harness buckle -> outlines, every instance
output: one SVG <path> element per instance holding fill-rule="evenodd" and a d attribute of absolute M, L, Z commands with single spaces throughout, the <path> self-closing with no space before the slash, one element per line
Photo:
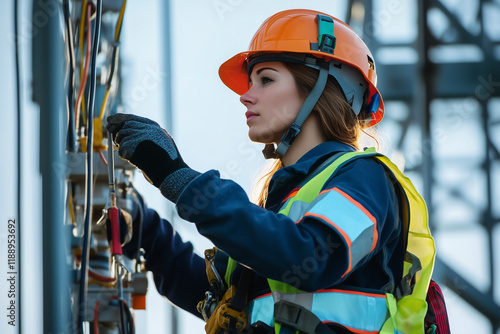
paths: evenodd
<path fill-rule="evenodd" d="M 299 126 L 295 121 L 282 137 L 276 151 L 280 156 L 284 155 L 293 142 L 296 138 L 301 130 L 301 126 Z"/>
<path fill-rule="evenodd" d="M 239 311 L 230 307 L 231 300 L 235 294 L 236 288 L 232 285 L 226 292 L 221 300 L 217 304 L 213 304 L 214 308 L 206 322 L 205 329 L 207 334 L 238 333 L 244 332 L 247 326 L 247 317 L 244 309 Z"/>
<path fill-rule="evenodd" d="M 236 330 L 241 333 L 245 328 L 247 323 L 247 319 L 245 311 L 238 311 L 231 308 L 226 304 L 220 307 L 217 312 L 219 313 L 218 320 L 219 327 L 228 330 Z"/>
<path fill-rule="evenodd" d="M 227 287 L 224 281 L 218 272 L 215 265 L 215 257 L 218 249 L 214 248 L 205 250 L 205 259 L 207 276 L 211 289 L 211 290 L 205 292 L 205 299 L 199 302 L 197 306 L 197 309 L 200 314 L 202 314 L 204 320 L 207 322 L 211 315 L 216 310 L 217 306 L 222 299 L 227 290 Z"/>
<path fill-rule="evenodd" d="M 213 293 L 210 291 L 206 291 L 205 294 L 205 299 L 201 301 L 197 304 L 197 310 L 202 316 L 206 323 L 208 320 L 216 308 L 219 302 L 219 299 L 215 297 Z"/>

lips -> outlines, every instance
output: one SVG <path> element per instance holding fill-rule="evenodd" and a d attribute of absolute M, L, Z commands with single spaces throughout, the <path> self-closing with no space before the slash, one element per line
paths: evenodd
<path fill-rule="evenodd" d="M 256 113 L 251 111 L 247 111 L 245 114 L 246 118 L 247 118 L 247 122 L 248 122 L 253 119 L 257 117 L 259 115 Z"/>

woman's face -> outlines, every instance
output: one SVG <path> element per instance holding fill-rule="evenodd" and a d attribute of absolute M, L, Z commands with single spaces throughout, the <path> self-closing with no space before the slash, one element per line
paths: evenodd
<path fill-rule="evenodd" d="M 289 70 L 280 62 L 263 62 L 255 65 L 250 76 L 250 80 L 251 88 L 244 94 L 240 97 L 240 101 L 244 104 L 247 109 L 246 113 L 247 123 L 249 127 L 249 137 L 253 142 L 268 143 L 279 143 L 282 136 L 291 125 L 296 118 L 301 107 L 305 99 L 300 96 L 294 78 Z"/>

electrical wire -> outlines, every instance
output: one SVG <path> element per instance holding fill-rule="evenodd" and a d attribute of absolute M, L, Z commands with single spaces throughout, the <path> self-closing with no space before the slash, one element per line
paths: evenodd
<path fill-rule="evenodd" d="M 88 277 L 94 279 L 97 284 L 108 286 L 113 286 L 116 281 L 116 278 L 103 275 L 99 273 L 89 265 L 87 265 Z M 79 258 L 75 255 L 74 257 L 75 263 L 77 266 L 81 265 L 81 262 Z"/>
<path fill-rule="evenodd" d="M 21 80 L 20 69 L 19 46 L 19 38 L 18 40 L 19 32 L 19 0 L 14 0 L 14 25 L 15 59 L 16 92 L 17 116 L 17 195 L 17 218 L 20 223 L 22 220 L 22 171 L 21 167 L 22 153 L 22 119 L 21 96 Z M 19 278 L 18 286 L 21 287 L 22 277 L 21 262 L 23 257 L 18 257 L 18 280 Z M 18 231 L 19 249 L 22 249 L 21 242 L 22 225 L 19 225 Z M 22 312 L 20 312 L 18 316 L 19 331 L 21 332 L 22 326 L 21 316 L 22 318 Z M 22 301 L 21 290 L 19 289 L 18 299 L 20 303 Z"/>
<path fill-rule="evenodd" d="M 129 306 L 125 299 L 118 299 L 120 310 L 121 320 L 122 330 L 122 334 L 135 334 L 135 326 L 134 319 L 133 317 Z"/>
<path fill-rule="evenodd" d="M 93 115 L 96 84 L 96 62 L 100 36 L 101 24 L 102 0 L 97 0 L 96 7 L 96 13 L 92 54 L 92 58 L 88 106 L 87 135 L 87 148 L 86 171 L 86 201 L 84 225 L 82 256 L 80 282 L 78 319 L 80 334 L 84 333 L 85 312 L 86 308 L 88 273 L 87 269 L 89 257 L 91 230 L 92 202 L 92 186 L 93 164 Z M 90 29 L 90 24 L 87 28 Z"/>
<path fill-rule="evenodd" d="M 131 334 L 135 334 L 135 322 L 129 305 L 125 299 L 121 299 L 117 296 L 113 296 L 109 299 L 115 300 L 117 301 L 121 312 L 121 310 L 123 310 L 124 320 L 126 320 L 126 323 L 122 323 L 122 334 L 128 333 Z"/>
<path fill-rule="evenodd" d="M 94 308 L 94 333 L 92 334 L 97 334 L 99 333 L 98 318 L 99 312 L 100 302 L 98 299 L 97 301 Z"/>
<path fill-rule="evenodd" d="M 126 334 L 128 331 L 127 327 L 126 326 L 125 318 L 127 317 L 125 309 L 125 302 L 123 299 L 119 299 L 118 302 L 119 303 L 120 317 L 122 332 L 122 334 Z"/>
<path fill-rule="evenodd" d="M 83 54 L 84 37 L 85 23 L 87 22 L 86 18 L 87 4 L 87 0 L 83 0 L 82 3 L 81 12 L 80 25 L 79 32 L 79 36 L 80 62 L 80 81 L 84 74 L 88 72 L 88 70 L 84 71 Z M 78 104 L 81 104 L 81 109 L 83 118 L 85 121 L 85 105 L 84 101 L 82 101 Z M 90 24 L 87 25 L 90 26 Z"/>
<path fill-rule="evenodd" d="M 102 119 L 104 115 L 105 109 L 109 95 L 111 89 L 109 88 L 107 88 L 105 93 L 101 107 L 99 118 Z"/>
<path fill-rule="evenodd" d="M 98 151 L 101 159 L 106 167 L 107 165 L 108 167 L 108 163 L 104 155 L 102 150 L 100 148 Z"/>
<path fill-rule="evenodd" d="M 125 300 L 118 300 L 118 304 L 120 309 L 120 313 L 123 313 L 125 322 L 122 323 L 122 333 L 124 334 L 126 333 L 135 334 L 135 327 L 134 318 L 128 304 Z M 101 304 L 98 300 L 94 307 L 94 334 L 99 334 L 99 311 Z"/>
<path fill-rule="evenodd" d="M 73 188 L 71 183 L 69 183 L 68 189 L 69 187 L 68 194 L 68 209 L 70 216 L 70 217 L 72 224 L 76 224 L 76 220 L 73 207 Z"/>
<path fill-rule="evenodd" d="M 86 22 L 87 22 L 86 50 L 85 63 L 84 67 L 81 71 L 81 77 L 77 99 L 75 107 L 75 128 L 78 128 L 79 113 L 81 107 L 82 113 L 82 118 L 85 120 L 85 111 L 84 106 L 85 104 L 82 98 L 85 89 L 88 72 L 89 65 L 90 61 L 91 41 L 91 28 L 92 14 L 91 9 L 95 9 L 93 3 L 88 3 L 86 12 L 87 16 Z M 83 65 L 83 56 L 82 54 L 81 63 L 81 68 Z M 83 34 L 83 30 L 81 30 L 79 34 Z M 81 44 L 82 48 L 81 52 L 83 52 L 83 44 Z M 86 123 L 84 120 L 84 125 Z"/>
<path fill-rule="evenodd" d="M 106 83 L 106 91 L 103 100 L 102 104 L 99 118 L 102 120 L 105 114 L 105 112 L 113 82 L 118 67 L 119 51 L 119 44 L 121 32 L 122 24 L 126 7 L 127 0 L 123 0 L 121 8 L 115 30 L 115 36 L 112 54 L 112 58 L 110 74 Z"/>
<path fill-rule="evenodd" d="M 74 152 L 76 147 L 75 142 L 76 136 L 75 132 L 75 128 L 73 125 L 74 112 L 73 114 L 74 87 L 75 77 L 74 71 L 75 67 L 75 61 L 73 43 L 73 34 L 71 24 L 69 1 L 67 0 L 63 0 L 63 12 L 65 21 L 67 48 L 69 68 L 68 79 L 67 102 L 68 124 L 67 140 L 66 145 L 66 149 L 71 152 Z"/>
<path fill-rule="evenodd" d="M 126 6 L 127 0 L 123 0 L 122 6 L 120 12 L 115 32 L 115 42 L 118 42 L 120 37 L 122 24 L 123 19 Z"/>
<path fill-rule="evenodd" d="M 135 326 L 134 319 L 131 312 L 130 308 L 126 300 L 122 300 L 122 302 L 124 305 L 124 307 L 127 319 L 128 327 L 128 332 L 131 334 L 135 334 Z"/>

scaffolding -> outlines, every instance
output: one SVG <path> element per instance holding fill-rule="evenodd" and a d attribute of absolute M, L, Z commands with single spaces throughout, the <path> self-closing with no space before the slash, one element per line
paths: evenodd
<path fill-rule="evenodd" d="M 500 37 L 496 28 L 500 11 L 500 3 L 492 1 L 468 1 L 452 6 L 444 1 L 423 0 L 404 3 L 414 14 L 406 24 L 416 27 L 412 37 L 402 41 L 379 38 L 378 34 L 400 13 L 402 4 L 394 1 L 349 1 L 347 19 L 367 43 L 378 62 L 379 88 L 389 111 L 384 122 L 389 124 L 396 135 L 392 144 L 394 149 L 402 153 L 406 162 L 406 172 L 419 182 L 429 208 L 430 224 L 438 242 L 438 250 L 434 278 L 449 288 L 489 320 L 493 334 L 500 329 L 500 305 L 494 298 L 498 285 L 498 253 L 494 251 L 494 233 L 499 227 L 500 213 L 493 203 L 499 203 L 500 151 L 500 139 L 498 105 L 500 94 L 500 69 L 498 55 Z M 482 289 L 466 275 L 471 263 L 461 263 L 458 270 L 439 251 L 439 243 L 449 232 L 460 231 L 479 231 L 483 236 L 481 254 L 486 260 L 488 277 Z M 404 54 L 404 61 L 393 55 Z"/>

